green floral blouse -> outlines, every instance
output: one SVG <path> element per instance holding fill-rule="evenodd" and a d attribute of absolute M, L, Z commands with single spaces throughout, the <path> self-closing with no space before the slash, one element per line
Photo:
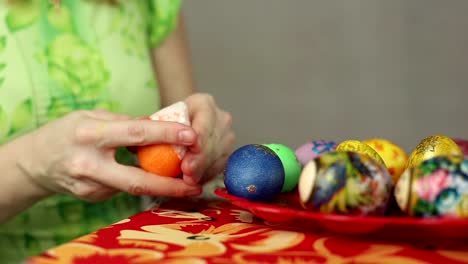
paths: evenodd
<path fill-rule="evenodd" d="M 122 1 L 117 5 L 106 4 L 99 0 L 62 0 L 59 5 L 53 5 L 51 0 L 19 0 L 13 3 L 0 1 L 0 144 L 11 140 L 67 113 L 74 110 L 99 108 L 135 116 L 149 115 L 159 109 L 159 95 L 149 52 L 150 48 L 157 47 L 174 28 L 181 0 L 142 0 Z M 16 263 L 23 258 L 125 218 L 141 210 L 141 199 L 125 194 L 120 194 L 102 203 L 87 203 L 68 196 L 58 195 L 39 202 L 7 223 L 0 226 L 0 259 L 3 264 Z M 123 151 L 118 152 L 119 162 L 130 163 L 134 161 L 134 156 Z"/>

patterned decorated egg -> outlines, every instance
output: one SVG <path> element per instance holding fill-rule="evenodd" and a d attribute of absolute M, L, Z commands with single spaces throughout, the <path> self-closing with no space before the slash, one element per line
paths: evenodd
<path fill-rule="evenodd" d="M 336 150 L 341 151 L 350 151 L 358 153 L 367 155 L 373 158 L 380 163 L 384 165 L 385 165 L 385 163 L 380 155 L 371 147 L 365 143 L 357 140 L 347 140 L 342 142 L 337 145 Z"/>
<path fill-rule="evenodd" d="M 373 138 L 362 141 L 374 149 L 380 156 L 384 161 L 387 168 L 395 184 L 397 182 L 400 176 L 406 168 L 407 163 L 408 161 L 408 157 L 405 151 L 401 147 L 394 143 L 388 140 L 380 138 Z"/>
<path fill-rule="evenodd" d="M 444 216 L 468 218 L 468 160 L 460 156 L 439 156 L 425 160 L 417 166 L 409 168 L 403 173 L 395 188 L 394 193 L 397 203 L 401 210 L 411 216 L 424 217 L 431 217 Z"/>
<path fill-rule="evenodd" d="M 295 154 L 293 150 L 287 146 L 282 144 L 274 143 L 264 144 L 263 145 L 271 149 L 280 159 L 282 163 L 284 170 L 285 177 L 284 182 L 282 189 L 282 192 L 289 192 L 293 190 L 297 185 L 299 177 L 302 167 Z"/>
<path fill-rule="evenodd" d="M 316 140 L 314 141 L 308 142 L 296 148 L 295 153 L 302 166 L 306 165 L 308 162 L 314 159 L 318 156 L 324 153 L 331 152 L 329 151 L 334 151 L 337 145 L 337 143 L 333 141 L 325 140 Z"/>
<path fill-rule="evenodd" d="M 285 177 L 283 165 L 279 157 L 269 148 L 263 145 L 257 144 L 248 144 L 236 149 L 229 157 L 226 163 L 224 174 L 224 183 L 228 192 L 232 195 L 255 201 L 270 201 L 281 192 Z"/>
<path fill-rule="evenodd" d="M 446 136 L 442 135 L 432 135 L 420 141 L 420 142 L 415 148 L 410 155 L 408 161 L 407 167 L 414 167 L 418 165 L 425 160 L 438 156 L 452 156 L 450 155 L 458 156 L 462 156 L 463 153 L 458 145 L 450 138 Z"/>
<path fill-rule="evenodd" d="M 385 167 L 370 156 L 349 151 L 332 151 L 324 154 L 307 163 L 303 169 L 299 179 L 298 188 L 300 202 L 303 207 L 310 210 L 326 213 L 334 213 L 356 215 L 383 215 L 386 209 L 391 193 L 393 182 L 390 175 Z"/>

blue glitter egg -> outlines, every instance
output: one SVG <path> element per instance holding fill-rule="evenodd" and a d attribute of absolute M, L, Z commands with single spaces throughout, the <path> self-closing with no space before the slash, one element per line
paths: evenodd
<path fill-rule="evenodd" d="M 224 184 L 229 194 L 255 201 L 271 201 L 281 192 L 285 177 L 283 165 L 279 157 L 269 148 L 263 145 L 257 144 L 249 144 L 241 147 L 234 151 L 230 156 L 227 161 L 224 173 Z"/>

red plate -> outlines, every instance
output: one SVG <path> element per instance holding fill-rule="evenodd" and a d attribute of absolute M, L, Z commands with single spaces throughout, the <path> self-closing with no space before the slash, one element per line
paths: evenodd
<path fill-rule="evenodd" d="M 258 217 L 266 221 L 270 224 L 303 231 L 322 232 L 328 232 L 355 236 L 376 238 L 388 240 L 397 239 L 395 240 L 414 241 L 428 243 L 446 241 L 454 242 L 458 240 L 468 241 L 468 219 L 452 218 L 421 218 L 402 216 L 356 216 L 322 213 L 309 211 L 302 208 L 299 203 L 297 192 L 286 193 L 279 195 L 275 201 L 268 203 L 250 201 L 243 198 L 231 195 L 227 192 L 226 188 L 220 188 L 215 190 L 215 194 L 230 201 L 233 204 L 241 208 L 248 210 Z"/>

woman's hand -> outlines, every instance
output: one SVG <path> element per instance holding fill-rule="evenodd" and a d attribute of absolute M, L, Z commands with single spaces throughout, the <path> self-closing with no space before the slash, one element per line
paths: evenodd
<path fill-rule="evenodd" d="M 128 116 L 121 115 L 99 110 L 94 111 L 78 111 L 48 124 L 30 134 L 31 150 L 32 158 L 21 161 L 20 166 L 22 170 L 31 180 L 45 191 L 52 193 L 67 193 L 88 201 L 99 201 L 107 198 L 120 191 L 124 191 L 136 195 L 167 196 L 179 197 L 183 196 L 198 195 L 201 191 L 201 187 L 190 182 L 190 185 L 180 179 L 158 176 L 144 171 L 140 168 L 122 165 L 115 161 L 115 152 L 117 147 L 126 146 L 138 146 L 159 143 L 167 143 L 183 145 L 189 147 L 196 146 L 198 138 L 194 130 L 190 127 L 174 122 L 162 122 L 147 120 L 135 120 Z M 198 127 L 209 125 L 200 121 L 195 121 Z"/>
<path fill-rule="evenodd" d="M 220 109 L 212 96 L 205 94 L 195 94 L 186 98 L 185 102 L 188 106 L 192 127 L 198 135 L 198 144 L 188 148 L 188 150 L 182 161 L 183 180 L 188 184 L 192 185 L 203 184 L 219 174 L 223 170 L 228 157 L 232 153 L 232 148 L 235 142 L 235 134 L 232 128 L 232 118 L 230 114 Z"/>

